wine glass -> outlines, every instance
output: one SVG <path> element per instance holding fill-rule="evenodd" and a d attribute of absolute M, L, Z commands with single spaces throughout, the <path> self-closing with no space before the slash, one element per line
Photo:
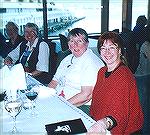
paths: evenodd
<path fill-rule="evenodd" d="M 13 127 L 11 131 L 10 132 L 14 134 L 15 133 L 19 132 L 16 127 L 16 119 L 17 115 L 21 112 L 22 108 L 22 100 L 18 97 L 14 99 L 12 96 L 6 96 L 4 101 L 5 107 L 5 108 L 9 114 L 13 119 Z"/>
<path fill-rule="evenodd" d="M 21 99 L 23 104 L 22 107 L 26 110 L 30 108 L 31 107 L 31 103 L 27 97 L 26 94 L 26 90 L 28 89 L 22 89 L 18 90 L 18 93 Z"/>
<path fill-rule="evenodd" d="M 31 114 L 32 116 L 36 116 L 37 115 L 34 110 L 35 106 L 35 99 L 37 98 L 39 91 L 39 85 L 35 84 L 37 85 L 33 84 L 31 84 L 27 86 L 27 90 L 25 92 L 27 97 L 31 102 Z"/>

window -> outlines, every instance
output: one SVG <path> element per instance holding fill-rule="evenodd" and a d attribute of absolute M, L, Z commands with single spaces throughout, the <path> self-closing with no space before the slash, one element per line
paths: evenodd
<path fill-rule="evenodd" d="M 51 0 L 47 0 L 47 5 L 48 31 L 48 35 L 51 36 L 57 36 L 60 34 L 65 34 L 71 29 L 76 27 L 80 27 L 86 30 L 88 34 L 95 33 L 101 33 L 101 0 L 53 0 L 53 3 Z M 8 0 L 1 0 L 5 2 L 2 4 L 2 8 L 0 8 L 0 15 L 2 19 L 0 21 L 2 22 L 0 26 L 0 31 L 4 31 L 5 24 L 9 21 L 16 21 L 20 28 L 23 28 L 24 25 L 30 21 L 31 22 L 36 23 L 39 27 L 42 34 L 43 32 L 43 7 L 42 0 L 18 0 Z M 109 30 L 119 29 L 120 32 L 122 29 L 122 0 L 109 0 Z M 144 15 L 147 17 L 148 4 L 148 0 L 133 0 L 132 19 L 132 28 L 135 26 L 136 20 L 139 15 Z M 21 29 L 20 31 L 22 35 L 23 34 Z M 20 2 L 23 1 L 25 2 Z"/>
<path fill-rule="evenodd" d="M 132 15 L 132 30 L 133 28 L 136 24 L 136 19 L 137 21 L 138 16 L 143 15 L 145 15 L 147 18 L 148 14 L 148 0 L 141 0 L 143 1 L 139 0 L 133 0 L 133 4 Z"/>
<path fill-rule="evenodd" d="M 47 9 L 48 27 L 48 32 L 49 36 L 58 36 L 60 33 L 63 34 L 67 33 L 69 29 L 71 29 L 75 27 L 81 27 L 87 31 L 89 33 L 100 33 L 101 31 L 101 4 L 100 0 L 54 0 L 54 3 L 49 0 L 47 0 L 47 5 L 48 11 Z M 7 8 L 6 9 L 6 13 L 4 14 L 3 12 L 2 16 L 4 16 L 2 22 L 3 20 L 3 25 L 1 29 L 3 31 L 4 28 L 7 22 L 16 20 L 16 17 L 21 19 L 20 20 L 20 21 L 15 22 L 19 25 L 20 29 L 24 25 L 29 21 L 35 23 L 38 25 L 42 34 L 43 28 L 43 7 L 42 3 L 39 3 L 38 0 L 31 0 L 27 2 L 17 2 L 12 2 L 6 3 L 6 1 L 4 0 L 3 7 Z M 24 21 L 27 20 L 27 22 Z"/>
<path fill-rule="evenodd" d="M 110 1 L 109 8 L 109 30 L 119 29 L 120 32 L 122 29 L 122 0 L 110 0 L 109 3 Z M 135 26 L 137 17 L 140 15 L 145 15 L 147 18 L 148 10 L 148 0 L 133 0 L 132 11 L 132 30 L 134 26 Z"/>
<path fill-rule="evenodd" d="M 110 0 L 109 3 L 109 30 L 112 30 L 119 29 L 120 32 L 122 29 L 122 0 Z"/>
<path fill-rule="evenodd" d="M 53 36 L 61 33 L 62 34 L 66 34 L 68 31 L 69 30 L 76 27 L 80 27 L 86 30 L 88 34 L 89 33 L 101 33 L 101 0 L 70 0 L 72 1 L 66 0 L 56 0 L 54 4 L 56 8 L 55 7 L 55 12 L 53 15 L 54 17 L 58 16 L 59 17 L 54 19 L 57 20 L 57 24 L 56 22 L 55 25 L 51 25 L 51 26 L 49 29 L 49 35 Z M 48 18 L 48 22 L 51 22 L 52 19 Z"/>

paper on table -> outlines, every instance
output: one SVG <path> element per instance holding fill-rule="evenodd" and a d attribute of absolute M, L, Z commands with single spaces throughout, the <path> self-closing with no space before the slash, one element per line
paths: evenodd
<path fill-rule="evenodd" d="M 51 134 L 56 135 L 63 135 L 76 134 L 83 133 L 87 132 L 87 130 L 81 118 L 77 118 L 79 119 L 76 119 L 64 121 L 59 122 L 45 125 L 47 133 L 49 134 L 47 135 L 53 135 Z"/>
<path fill-rule="evenodd" d="M 1 69 L 2 71 L 1 70 L 2 74 L 1 81 L 2 82 L 1 89 L 6 90 L 7 94 L 10 94 L 10 92 L 14 99 L 15 97 L 16 99 L 16 93 L 18 89 L 25 89 L 27 88 L 26 83 L 25 73 L 23 68 L 21 64 L 17 64 L 15 65 L 10 69 L 6 66 L 5 66 Z"/>

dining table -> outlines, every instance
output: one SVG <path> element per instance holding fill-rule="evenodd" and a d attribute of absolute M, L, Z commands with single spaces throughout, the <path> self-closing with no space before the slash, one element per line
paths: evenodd
<path fill-rule="evenodd" d="M 81 119 L 81 120 L 86 128 L 87 129 L 89 129 L 96 121 L 94 120 L 81 110 L 67 101 L 66 99 L 62 97 L 57 95 L 54 90 L 47 87 L 41 84 L 31 76 L 29 74 L 26 78 L 27 82 L 27 84 L 32 84 L 32 83 L 41 85 L 39 94 L 35 102 L 34 107 L 34 111 L 36 112 L 36 116 L 33 117 L 31 114 L 31 110 L 30 107 L 24 106 L 22 108 L 21 112 L 17 115 L 16 120 L 16 126 L 18 131 L 17 135 L 46 135 L 47 133 L 45 126 L 46 125 L 54 123 L 58 123 L 60 122 Z M 0 134 L 3 135 L 10 135 L 10 130 L 12 129 L 13 125 L 13 121 L 11 117 L 6 110 L 4 104 L 4 102 L 0 102 Z M 30 101 L 26 98 L 24 97 L 25 95 L 23 97 L 25 101 L 23 101 L 25 105 L 25 103 L 29 105 L 30 105 Z M 84 134 L 86 133 L 82 133 L 80 134 Z M 79 125 L 74 125 L 77 126 Z"/>

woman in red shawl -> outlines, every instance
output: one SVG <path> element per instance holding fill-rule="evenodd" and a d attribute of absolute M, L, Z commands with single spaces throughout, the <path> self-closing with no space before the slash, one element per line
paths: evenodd
<path fill-rule="evenodd" d="M 98 75 L 97 82 L 93 91 L 91 108 L 90 109 L 90 115 L 97 121 L 88 131 L 88 133 L 105 133 L 106 129 L 110 130 L 111 134 L 118 135 L 124 135 L 133 134 L 139 132 L 142 127 L 143 123 L 143 114 L 139 100 L 139 98 L 135 79 L 132 73 L 126 65 L 124 64 L 125 62 L 123 58 L 122 51 L 122 45 L 123 43 L 121 38 L 117 33 L 111 32 L 104 32 L 100 37 L 98 42 L 100 54 L 102 58 L 106 65 L 106 66 L 99 70 Z"/>

